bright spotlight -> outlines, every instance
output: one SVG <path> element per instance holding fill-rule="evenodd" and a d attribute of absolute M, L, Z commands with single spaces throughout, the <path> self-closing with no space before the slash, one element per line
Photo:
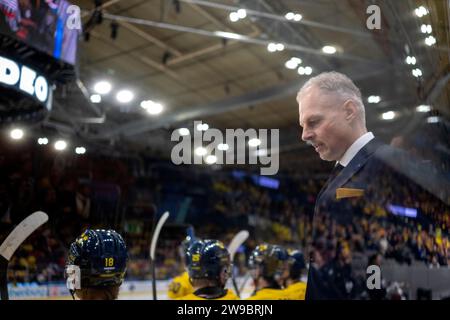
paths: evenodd
<path fill-rule="evenodd" d="M 230 21 L 235 22 L 237 22 L 239 20 L 239 16 L 237 12 L 231 12 L 229 16 Z"/>
<path fill-rule="evenodd" d="M 389 111 L 382 114 L 382 119 L 385 120 L 390 120 L 394 119 L 396 115 L 395 112 L 391 111 Z"/>
<path fill-rule="evenodd" d="M 305 74 L 307 75 L 311 75 L 312 71 L 312 68 L 308 66 L 306 66 L 304 70 Z"/>
<path fill-rule="evenodd" d="M 78 155 L 84 154 L 86 153 L 86 149 L 83 147 L 77 147 L 75 150 L 76 154 L 80 154 Z"/>
<path fill-rule="evenodd" d="M 267 47 L 267 49 L 269 52 L 273 52 L 277 51 L 277 44 L 273 43 L 269 43 Z"/>
<path fill-rule="evenodd" d="M 418 112 L 423 112 L 423 113 L 431 111 L 431 107 L 428 105 L 421 105 L 417 107 L 416 110 Z"/>
<path fill-rule="evenodd" d="M 374 95 L 368 97 L 368 103 L 373 103 L 375 104 L 380 102 L 381 100 L 382 99 L 378 96 L 372 96 Z"/>
<path fill-rule="evenodd" d="M 55 142 L 54 146 L 55 150 L 60 151 L 62 151 L 66 149 L 67 147 L 67 142 L 63 140 L 59 140 Z"/>
<path fill-rule="evenodd" d="M 251 147 L 256 147 L 260 145 L 261 144 L 261 140 L 260 140 L 257 138 L 253 138 L 249 140 L 248 145 Z"/>
<path fill-rule="evenodd" d="M 110 83 L 106 81 L 98 81 L 94 86 L 94 90 L 99 94 L 107 94 L 111 91 L 112 87 Z"/>
<path fill-rule="evenodd" d="M 38 144 L 41 145 L 47 145 L 48 143 L 48 139 L 45 137 L 41 138 L 38 139 Z"/>
<path fill-rule="evenodd" d="M 438 123 L 440 121 L 439 117 L 435 116 L 432 116 L 427 118 L 427 123 Z"/>
<path fill-rule="evenodd" d="M 90 96 L 90 101 L 93 103 L 100 103 L 101 101 L 101 95 L 99 94 L 94 94 Z"/>
<path fill-rule="evenodd" d="M 150 114 L 152 115 L 156 115 L 162 112 L 163 111 L 163 107 L 162 104 L 154 102 L 155 101 L 150 100 L 146 100 L 141 102 L 140 106 L 144 109 Z"/>
<path fill-rule="evenodd" d="M 285 67 L 288 69 L 296 69 L 298 65 L 296 62 L 291 59 L 292 60 L 288 60 L 285 64 Z"/>
<path fill-rule="evenodd" d="M 208 155 L 205 160 L 206 160 L 206 163 L 209 164 L 213 164 L 217 162 L 217 157 L 213 155 Z"/>
<path fill-rule="evenodd" d="M 415 9 L 415 14 L 419 17 L 421 17 L 427 15 L 429 13 L 427 9 L 423 6 L 421 6 Z"/>
<path fill-rule="evenodd" d="M 189 129 L 185 128 L 181 128 L 179 129 L 178 130 L 179 134 L 182 136 L 186 136 L 190 134 L 190 133 Z"/>
<path fill-rule="evenodd" d="M 422 72 L 421 69 L 417 68 L 415 69 L 413 69 L 412 72 L 413 76 L 416 77 L 420 77 L 422 76 Z"/>
<path fill-rule="evenodd" d="M 425 44 L 429 46 L 433 46 L 436 42 L 436 41 L 435 37 L 431 36 L 427 37 L 425 40 Z"/>
<path fill-rule="evenodd" d="M 134 97 L 134 94 L 129 90 L 122 90 L 117 93 L 116 98 L 120 103 L 128 103 L 132 101 Z"/>
<path fill-rule="evenodd" d="M 407 56 L 406 61 L 407 64 L 414 65 L 416 64 L 416 58 L 413 56 Z"/>
<path fill-rule="evenodd" d="M 11 129 L 10 136 L 13 140 L 18 140 L 22 139 L 24 135 L 24 131 L 22 129 L 16 128 L 12 130 Z"/>
<path fill-rule="evenodd" d="M 282 43 L 277 43 L 276 46 L 276 50 L 279 51 L 283 51 L 285 47 Z"/>
<path fill-rule="evenodd" d="M 425 34 L 431 34 L 432 32 L 432 26 L 430 25 L 422 24 L 421 27 L 421 32 Z"/>
<path fill-rule="evenodd" d="M 197 128 L 198 131 L 207 131 L 209 127 L 209 125 L 205 123 L 199 123 L 196 128 Z"/>
<path fill-rule="evenodd" d="M 285 18 L 288 20 L 293 20 L 295 16 L 296 15 L 292 12 L 289 12 L 285 14 Z"/>
<path fill-rule="evenodd" d="M 238 18 L 243 19 L 247 16 L 247 13 L 245 9 L 239 9 L 237 12 Z"/>
<path fill-rule="evenodd" d="M 330 46 L 329 45 L 322 47 L 322 51 L 327 54 L 335 54 L 337 50 L 336 49 L 334 46 Z"/>

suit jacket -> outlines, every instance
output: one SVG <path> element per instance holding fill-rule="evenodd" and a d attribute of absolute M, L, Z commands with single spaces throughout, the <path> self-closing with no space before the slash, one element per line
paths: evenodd
<path fill-rule="evenodd" d="M 391 214 L 387 208 L 388 204 L 412 208 L 415 196 L 423 190 L 436 196 L 436 201 L 448 201 L 448 195 L 441 190 L 450 190 L 447 181 L 440 179 L 438 175 L 431 172 L 433 168 L 423 165 L 418 161 L 414 161 L 408 153 L 384 144 L 375 138 L 363 147 L 350 162 L 338 175 L 326 183 L 317 197 L 313 219 L 313 247 L 317 252 L 314 256 L 319 255 L 321 261 L 316 261 L 311 257 L 310 265 L 315 266 L 309 270 L 306 299 L 359 299 L 366 290 L 366 280 L 354 275 L 367 275 L 366 266 L 351 265 L 352 252 L 355 251 L 354 242 L 363 241 L 365 246 L 364 254 L 372 255 L 367 249 L 367 245 L 372 245 L 373 253 L 378 250 L 377 243 L 370 243 L 370 239 L 366 233 L 368 220 L 375 219 L 373 212 L 379 212 L 381 217 L 388 226 L 396 225 L 398 217 Z M 363 266 L 364 270 L 354 270 Z"/>

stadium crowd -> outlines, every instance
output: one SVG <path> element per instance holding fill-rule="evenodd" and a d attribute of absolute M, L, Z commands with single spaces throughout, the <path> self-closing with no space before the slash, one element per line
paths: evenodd
<path fill-rule="evenodd" d="M 319 254 L 334 258 L 350 250 L 353 255 L 346 257 L 347 263 L 368 263 L 366 256 L 378 256 L 404 264 L 425 264 L 431 267 L 448 267 L 450 260 L 450 243 L 449 239 L 450 217 L 449 207 L 428 192 L 418 193 L 415 199 L 404 199 L 407 205 L 418 209 L 418 218 L 397 217 L 385 208 L 366 206 L 354 214 L 354 223 L 345 226 L 336 224 L 328 216 L 323 216 L 315 246 L 321 248 L 320 252 L 313 252 L 311 235 L 312 227 L 311 216 L 317 195 L 327 176 L 327 171 L 320 173 L 322 168 L 307 176 L 283 169 L 275 178 L 280 185 L 269 187 L 262 185 L 247 171 L 212 171 L 208 167 L 190 171 L 174 168 L 161 161 L 127 159 L 87 156 L 76 158 L 69 156 L 55 156 L 32 147 L 32 152 L 4 149 L 0 155 L 1 174 L 0 189 L 0 239 L 4 238 L 11 227 L 33 211 L 44 210 L 51 219 L 21 247 L 9 264 L 9 278 L 12 283 L 34 282 L 41 283 L 62 280 L 64 264 L 68 243 L 86 227 L 112 227 L 124 231 L 131 258 L 127 275 L 131 279 L 150 278 L 148 250 L 155 213 L 166 209 L 178 215 L 171 220 L 172 225 L 178 222 L 193 224 L 200 238 L 213 235 L 227 244 L 239 229 L 247 228 L 252 236 L 235 262 L 242 275 L 246 272 L 246 256 L 258 243 L 267 242 L 299 247 L 307 254 Z M 158 279 L 169 278 L 181 272 L 178 236 L 161 240 L 157 253 Z M 389 178 L 386 182 L 385 197 L 389 200 Z M 153 209 L 144 204 L 153 203 Z"/>

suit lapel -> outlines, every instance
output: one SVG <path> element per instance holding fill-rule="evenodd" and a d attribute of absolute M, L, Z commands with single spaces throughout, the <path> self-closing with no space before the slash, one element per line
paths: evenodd
<path fill-rule="evenodd" d="M 353 176 L 359 171 L 378 148 L 384 144 L 376 139 L 372 140 L 361 149 L 344 169 L 331 181 L 328 184 L 323 191 L 319 194 L 318 201 L 321 201 L 323 197 L 329 196 L 334 199 L 335 195 L 336 189 L 341 187 Z"/>

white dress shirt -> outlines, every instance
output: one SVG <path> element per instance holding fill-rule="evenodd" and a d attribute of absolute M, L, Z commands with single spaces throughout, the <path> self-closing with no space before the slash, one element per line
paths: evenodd
<path fill-rule="evenodd" d="M 342 157 L 337 163 L 345 167 L 346 167 L 359 151 L 368 143 L 373 139 L 374 139 L 374 136 L 372 132 L 367 132 L 356 140 L 346 151 Z"/>

